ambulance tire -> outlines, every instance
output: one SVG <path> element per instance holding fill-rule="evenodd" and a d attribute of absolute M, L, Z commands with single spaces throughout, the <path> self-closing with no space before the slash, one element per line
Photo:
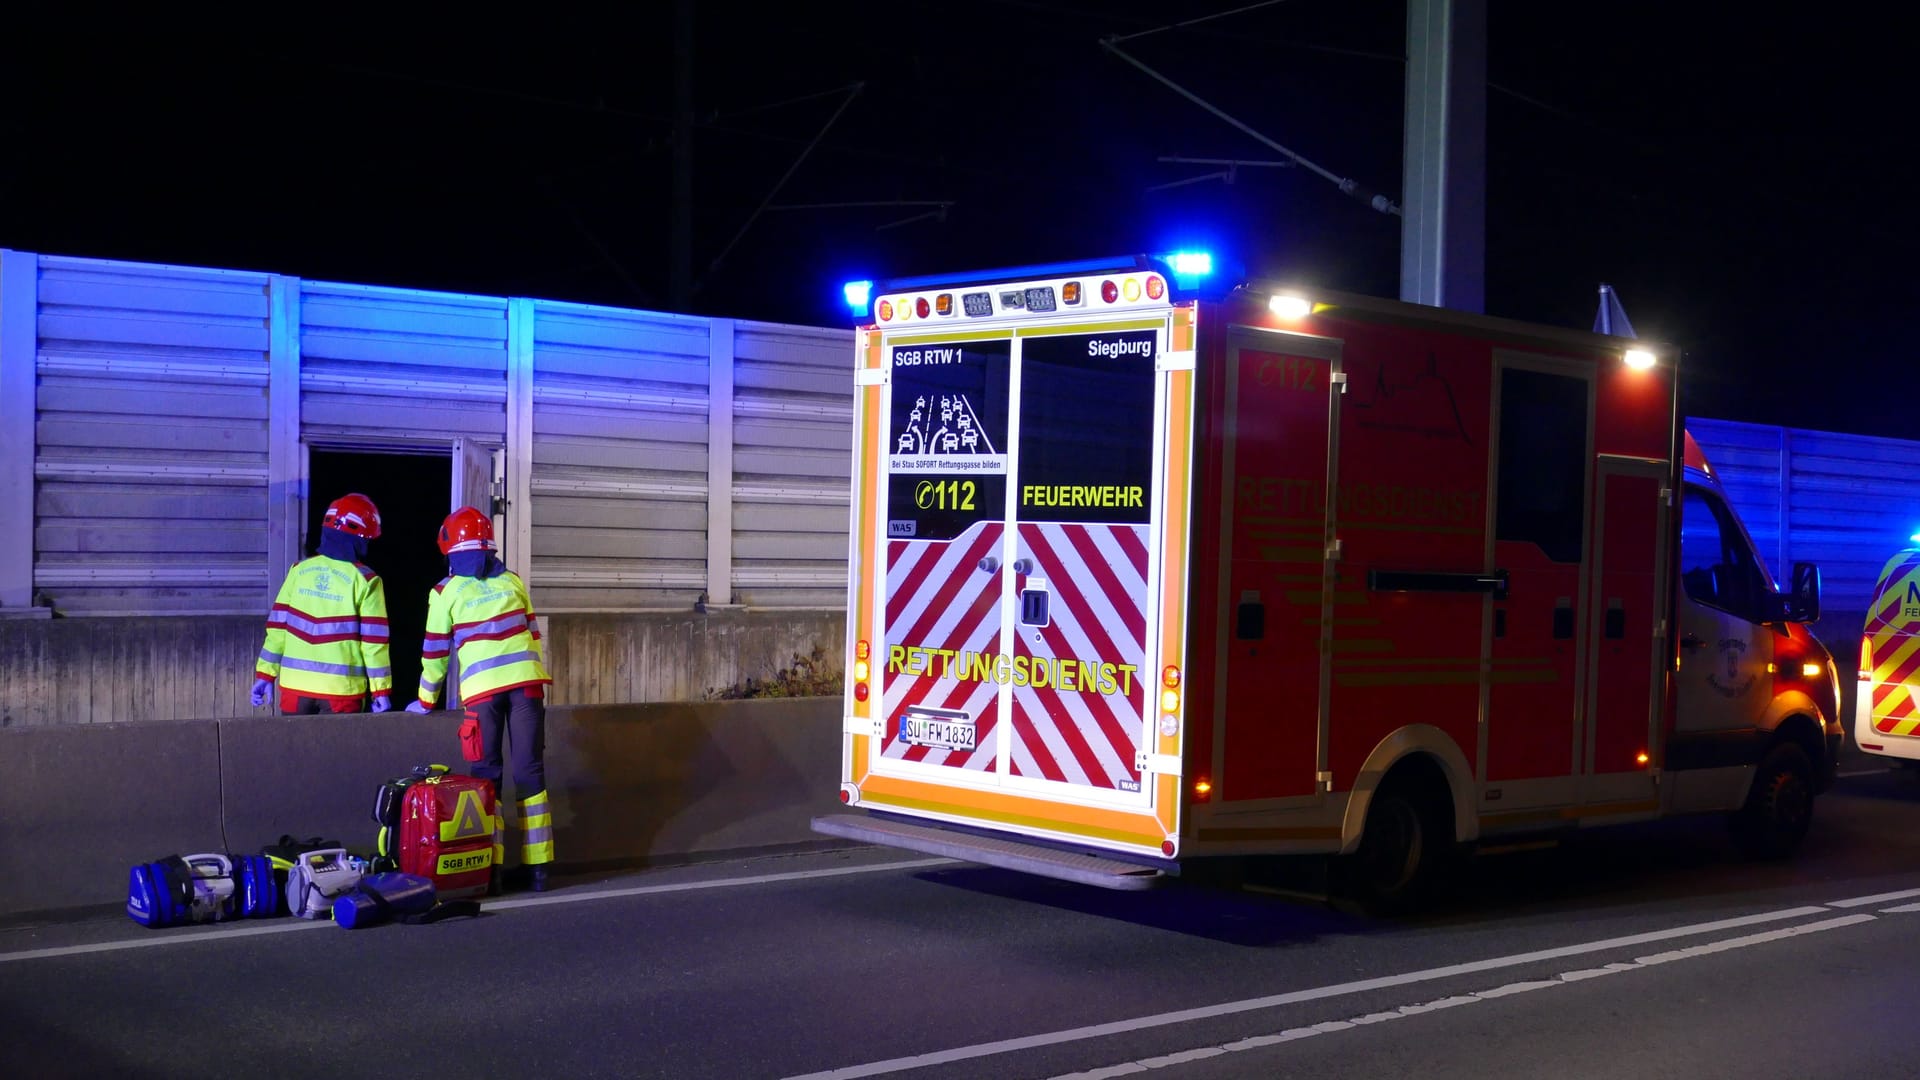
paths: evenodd
<path fill-rule="evenodd" d="M 1731 823 L 1735 843 L 1744 855 L 1759 859 L 1782 859 L 1792 854 L 1804 838 L 1811 824 L 1815 790 L 1813 765 L 1803 748 L 1791 742 L 1783 742 L 1772 749 L 1759 765 L 1745 806 L 1733 816 Z"/>
<path fill-rule="evenodd" d="M 1371 799 L 1360 844 L 1355 853 L 1335 859 L 1335 890 L 1374 916 L 1410 913 L 1430 898 L 1435 880 L 1451 846 L 1450 838 L 1442 838 L 1441 817 L 1423 785 L 1401 782 L 1381 788 Z"/>

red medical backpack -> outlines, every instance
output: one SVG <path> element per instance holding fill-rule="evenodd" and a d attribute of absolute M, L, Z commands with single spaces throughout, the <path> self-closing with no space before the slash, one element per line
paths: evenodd
<path fill-rule="evenodd" d="M 379 867 L 430 878 L 440 899 L 485 896 L 494 874 L 494 824 L 498 811 L 493 785 L 486 781 L 449 773 L 444 765 L 418 766 L 411 775 L 390 780 L 380 788 L 373 817 L 382 825 L 376 847 Z"/>

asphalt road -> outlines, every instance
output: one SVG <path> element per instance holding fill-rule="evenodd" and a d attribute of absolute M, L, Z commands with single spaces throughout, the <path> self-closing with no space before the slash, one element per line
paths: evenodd
<path fill-rule="evenodd" d="M 1293 894 L 1184 884 L 1142 894 L 1115 893 L 880 849 L 851 848 L 649 871 L 491 903 L 481 919 L 355 931 L 285 920 L 146 932 L 121 915 L 0 926 L 0 1074 L 10 1077 L 435 1076 L 752 1078 L 801 1076 L 1020 1077 L 1154 1075 L 1174 1077 L 1887 1077 L 1920 1075 L 1906 1020 L 1920 962 L 1920 777 L 1853 758 L 1821 805 L 1800 857 L 1780 865 L 1739 862 L 1715 819 L 1678 821 L 1586 833 L 1555 848 L 1477 859 L 1447 899 L 1419 918 L 1377 921 Z"/>

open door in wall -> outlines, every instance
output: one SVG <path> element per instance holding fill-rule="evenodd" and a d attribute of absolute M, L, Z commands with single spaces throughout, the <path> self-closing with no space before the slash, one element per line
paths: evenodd
<path fill-rule="evenodd" d="M 466 438 L 456 438 L 454 442 L 453 455 L 454 465 L 449 513 L 465 505 L 475 506 L 495 517 L 496 535 L 501 525 L 493 499 L 496 465 L 502 456 L 498 450 Z"/>
<path fill-rule="evenodd" d="M 504 491 L 504 451 L 467 438 L 456 438 L 453 443 L 450 505 L 447 513 L 465 506 L 474 506 L 492 517 L 496 542 L 501 544 L 500 557 L 505 560 L 504 540 L 506 535 L 502 503 L 494 498 L 495 491 Z M 445 701 L 457 701 L 457 665 L 449 664 Z"/>

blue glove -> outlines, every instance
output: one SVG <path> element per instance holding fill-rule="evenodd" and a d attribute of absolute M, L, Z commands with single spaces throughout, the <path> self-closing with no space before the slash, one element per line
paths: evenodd
<path fill-rule="evenodd" d="M 431 711 L 431 707 L 416 699 L 405 708 L 407 712 L 415 714 L 425 714 Z"/>
<path fill-rule="evenodd" d="M 273 684 L 271 679 L 263 677 L 256 677 L 250 692 L 250 702 L 255 707 L 260 707 L 266 705 Z"/>
<path fill-rule="evenodd" d="M 389 711 L 391 707 L 391 700 L 389 696 L 385 695 L 377 695 L 373 699 L 370 711 L 377 714 Z"/>

